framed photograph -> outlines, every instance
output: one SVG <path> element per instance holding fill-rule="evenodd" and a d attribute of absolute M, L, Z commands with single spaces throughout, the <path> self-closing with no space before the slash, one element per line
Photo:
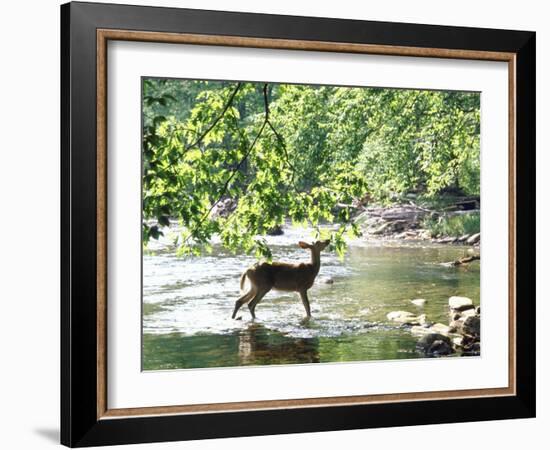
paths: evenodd
<path fill-rule="evenodd" d="M 535 417 L 535 32 L 86 3 L 61 6 L 61 158 L 62 190 L 61 442 L 70 447 Z"/>

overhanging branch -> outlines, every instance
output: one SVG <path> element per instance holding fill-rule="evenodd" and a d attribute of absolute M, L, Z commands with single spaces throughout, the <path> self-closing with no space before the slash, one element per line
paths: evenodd
<path fill-rule="evenodd" d="M 243 84 L 239 82 L 236 86 L 225 105 L 220 114 L 202 134 L 192 143 L 186 147 L 186 151 L 187 150 L 198 145 L 218 123 L 223 117 L 232 104 L 236 95 L 240 89 Z"/>
<path fill-rule="evenodd" d="M 194 231 L 201 227 L 204 222 L 210 215 L 213 210 L 226 194 L 231 182 L 251 153 L 269 121 L 269 110 L 267 96 L 267 88 L 268 84 L 266 83 L 263 88 L 265 113 L 263 122 L 254 140 L 239 162 L 232 171 L 230 175 L 227 179 L 215 200 L 210 207 L 201 218 L 194 228 L 192 233 L 186 238 L 182 245 L 186 245 L 192 236 Z"/>

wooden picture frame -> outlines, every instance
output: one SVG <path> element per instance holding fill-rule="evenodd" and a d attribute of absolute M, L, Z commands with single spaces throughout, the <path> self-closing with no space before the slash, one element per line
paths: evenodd
<path fill-rule="evenodd" d="M 535 33 L 530 32 L 360 21 L 86 3 L 68 3 L 61 7 L 61 210 L 61 442 L 69 447 L 334 430 L 452 422 L 535 417 Z M 509 383 L 507 388 L 262 401 L 124 409 L 110 409 L 107 404 L 106 323 L 107 226 L 106 217 L 107 126 L 106 109 L 106 45 L 109 40 L 117 40 L 335 52 L 506 61 L 509 68 L 509 243 Z"/>

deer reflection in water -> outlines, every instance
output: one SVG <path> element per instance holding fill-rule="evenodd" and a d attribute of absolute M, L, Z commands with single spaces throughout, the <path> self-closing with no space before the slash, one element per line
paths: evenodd
<path fill-rule="evenodd" d="M 319 353 L 319 338 L 290 338 L 282 335 L 269 333 L 265 327 L 259 324 L 251 323 L 248 327 L 240 332 L 239 337 L 238 351 L 240 364 L 245 365 L 272 364 L 275 360 L 279 364 L 286 364 L 290 362 L 303 364 L 320 362 Z"/>

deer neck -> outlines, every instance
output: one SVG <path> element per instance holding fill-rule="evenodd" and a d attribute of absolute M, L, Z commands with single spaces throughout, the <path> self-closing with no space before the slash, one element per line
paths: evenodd
<path fill-rule="evenodd" d="M 317 275 L 320 269 L 320 252 L 313 249 L 309 249 L 311 250 L 311 263 L 313 267 L 315 274 L 316 275 Z"/>

